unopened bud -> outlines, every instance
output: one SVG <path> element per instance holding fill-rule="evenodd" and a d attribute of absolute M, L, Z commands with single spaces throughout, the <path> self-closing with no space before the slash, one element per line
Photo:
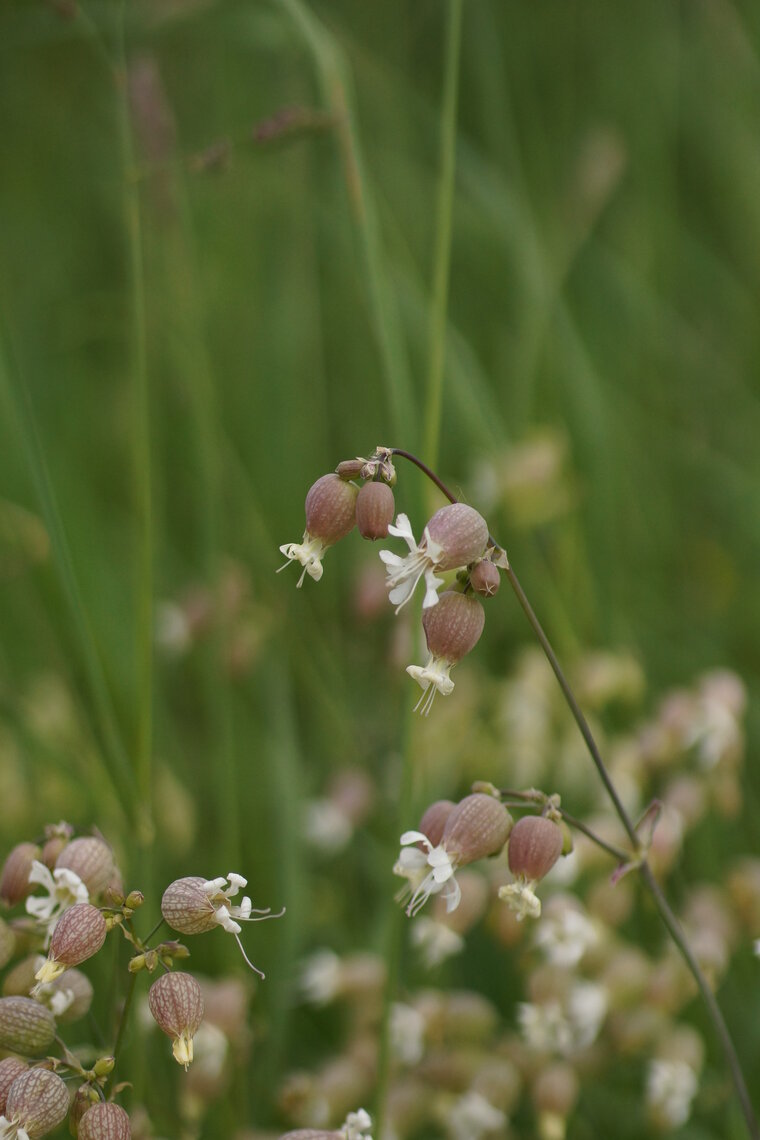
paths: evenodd
<path fill-rule="evenodd" d="M 0 878 L 0 901 L 10 908 L 22 901 L 34 888 L 34 884 L 30 884 L 29 877 L 34 860 L 39 860 L 41 852 L 38 845 L 29 842 L 19 844 L 11 850 L 4 864 Z"/>
<path fill-rule="evenodd" d="M 364 484 L 359 491 L 356 502 L 356 519 L 357 527 L 362 537 L 372 540 L 387 537 L 389 524 L 394 520 L 395 504 L 393 492 L 387 483 L 372 481 Z"/>
<path fill-rule="evenodd" d="M 46 826 L 45 831 L 46 840 L 41 851 L 40 861 L 51 870 L 55 868 L 57 860 L 62 851 L 69 842 L 74 830 L 72 826 L 64 821 L 59 824 Z"/>
<path fill-rule="evenodd" d="M 144 904 L 144 893 L 138 890 L 134 890 L 129 893 L 125 901 L 125 905 L 131 910 L 139 909 Z"/>
<path fill-rule="evenodd" d="M 151 1014 L 164 1033 L 173 1038 L 173 1056 L 186 1070 L 193 1059 L 193 1038 L 201 1023 L 204 1012 L 204 1001 L 200 985 L 191 975 L 181 972 L 175 972 L 158 977 L 149 990 L 148 998 Z"/>
<path fill-rule="evenodd" d="M 97 1060 L 93 1067 L 93 1071 L 97 1077 L 109 1076 L 115 1066 L 115 1060 L 114 1056 L 104 1056 Z"/>
<path fill-rule="evenodd" d="M 26 1055 L 34 1055 L 42 1052 L 53 1042 L 55 1035 L 55 1020 L 51 1011 L 30 998 L 21 996 L 12 996 L 0 998 L 0 1047 Z"/>
<path fill-rule="evenodd" d="M 504 805 L 490 796 L 477 793 L 466 797 L 456 806 L 449 816 L 443 831 L 442 843 L 451 859 L 460 867 L 500 852 L 509 837 L 512 826 L 512 818 Z"/>
<path fill-rule="evenodd" d="M 28 1065 L 19 1058 L 10 1056 L 0 1060 L 0 1114 L 4 1114 L 5 1110 L 8 1092 L 14 1080 L 22 1073 L 28 1069 Z"/>
<path fill-rule="evenodd" d="M 306 530 L 311 537 L 320 539 L 325 546 L 332 545 L 348 534 L 354 526 L 357 494 L 357 488 L 352 484 L 343 480 L 339 475 L 332 473 L 322 477 L 314 483 L 307 494 L 305 502 Z"/>
<path fill-rule="evenodd" d="M 471 586 L 475 592 L 484 597 L 492 597 L 499 589 L 501 578 L 499 570 L 490 560 L 483 559 L 474 566 L 469 576 Z"/>
<path fill-rule="evenodd" d="M 184 934 L 199 934 L 213 929 L 218 924 L 214 908 L 207 893 L 203 890 L 204 878 L 195 876 L 178 879 L 172 882 L 163 894 L 161 905 L 161 912 L 166 922 L 172 929 Z"/>
<path fill-rule="evenodd" d="M 360 477 L 364 464 L 364 460 L 358 458 L 340 462 L 336 469 L 336 473 L 342 480 L 349 480 Z"/>
<path fill-rule="evenodd" d="M 48 959 L 35 975 L 41 985 L 54 980 L 68 967 L 77 965 L 95 955 L 102 948 L 107 932 L 107 923 L 101 911 L 90 903 L 79 903 L 65 911 L 55 926 L 48 954 Z"/>
<path fill-rule="evenodd" d="M 439 845 L 442 839 L 444 829 L 449 817 L 457 805 L 451 800 L 439 800 L 430 805 L 423 814 L 419 826 L 419 831 L 426 836 L 434 847 Z"/>
<path fill-rule="evenodd" d="M 78 1126 L 83 1116 L 96 1104 L 101 1103 L 100 1097 L 96 1088 L 90 1082 L 79 1086 L 76 1091 L 69 1112 L 69 1130 L 73 1136 L 78 1136 Z"/>
<path fill-rule="evenodd" d="M 146 968 L 146 955 L 141 953 L 131 957 L 128 964 L 128 971 L 131 973 L 136 973 Z"/>
<path fill-rule="evenodd" d="M 509 837 L 508 858 L 510 871 L 516 876 L 534 883 L 540 881 L 556 863 L 562 851 L 563 839 L 562 829 L 558 824 L 548 818 L 536 816 L 525 816 L 515 824 Z"/>
<path fill-rule="evenodd" d="M 8 1122 L 17 1126 L 17 1131 L 23 1130 L 30 1140 L 37 1140 L 53 1130 L 64 1120 L 69 1108 L 69 1096 L 67 1088 L 62 1079 L 55 1073 L 46 1069 L 34 1068 L 20 1074 L 12 1083 L 9 1090 L 4 1114 Z"/>
<path fill-rule="evenodd" d="M 103 840 L 93 836 L 77 838 L 68 843 L 59 856 L 56 862 L 56 869 L 64 868 L 73 871 L 85 884 L 92 898 L 104 891 L 113 878 L 115 868 L 112 851 Z"/>
<path fill-rule="evenodd" d="M 424 611 L 422 621 L 428 648 L 432 655 L 453 664 L 457 662 L 474 648 L 482 633 L 484 625 L 484 612 L 482 606 L 474 597 L 455 591 L 446 591 L 441 595 L 437 605 Z"/>
<path fill-rule="evenodd" d="M 84 1114 L 79 1122 L 77 1136 L 79 1140 L 130 1140 L 131 1132 L 129 1117 L 125 1110 L 117 1104 L 112 1102 L 106 1103 L 101 1102 L 90 1107 Z"/>
<path fill-rule="evenodd" d="M 430 540 L 442 548 L 441 556 L 435 560 L 436 569 L 445 571 L 468 565 L 480 557 L 486 549 L 488 538 L 488 527 L 482 516 L 473 508 L 463 503 L 456 503 L 439 509 L 429 521 L 426 528 Z"/>

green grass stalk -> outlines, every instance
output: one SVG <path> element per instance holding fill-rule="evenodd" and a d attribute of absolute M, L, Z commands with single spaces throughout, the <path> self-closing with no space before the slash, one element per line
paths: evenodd
<path fill-rule="evenodd" d="M 434 468 L 438 461 L 447 330 L 447 308 L 449 285 L 455 169 L 459 70 L 462 27 L 462 0 L 449 0 L 446 39 L 443 90 L 440 129 L 440 164 L 437 197 L 435 241 L 433 261 L 429 331 L 427 384 L 426 388 L 423 457 Z"/>

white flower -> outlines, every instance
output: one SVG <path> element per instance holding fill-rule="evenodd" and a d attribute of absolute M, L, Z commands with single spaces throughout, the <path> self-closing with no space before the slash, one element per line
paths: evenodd
<path fill-rule="evenodd" d="M 250 897 L 244 896 L 240 904 L 230 905 L 227 900 L 234 898 L 247 883 L 245 878 L 235 873 L 229 873 L 226 878 L 221 877 L 203 882 L 202 889 L 214 903 L 216 921 L 228 933 L 239 934 L 242 928 L 236 920 L 253 921 L 252 915 L 269 916 L 270 909 L 253 911 Z"/>
<path fill-rule="evenodd" d="M 579 982 L 569 990 L 562 1001 L 554 1000 L 542 1004 L 520 1003 L 517 1010 L 517 1019 L 526 1042 L 530 1046 L 540 1052 L 550 1051 L 563 1055 L 567 1055 L 591 1045 L 598 1035 L 607 1012 L 608 1004 L 607 994 L 603 987 L 593 982 Z"/>
<path fill-rule="evenodd" d="M 337 996 L 341 974 L 341 959 L 332 951 L 327 948 L 313 952 L 301 965 L 300 978 L 300 989 L 305 1001 L 309 1004 L 320 1006 L 326 1005 Z"/>
<path fill-rule="evenodd" d="M 428 968 L 433 969 L 447 959 L 461 952 L 464 948 L 465 942 L 462 936 L 441 922 L 423 916 L 418 919 L 412 928 L 411 938 L 414 945 L 419 948 L 424 963 Z"/>
<path fill-rule="evenodd" d="M 361 1130 L 370 1128 L 372 1124 L 370 1115 L 365 1110 L 360 1108 L 356 1113 L 349 1113 L 345 1122 L 340 1131 L 345 1140 L 372 1140 L 371 1135 Z"/>
<path fill-rule="evenodd" d="M 536 885 L 535 881 L 528 881 L 523 878 L 518 877 L 515 882 L 501 886 L 498 892 L 498 897 L 507 903 L 508 907 L 516 913 L 517 922 L 522 921 L 524 917 L 537 918 L 541 916 L 541 902 L 533 889 Z"/>
<path fill-rule="evenodd" d="M 567 1002 L 567 1012 L 573 1035 L 573 1048 L 584 1048 L 592 1043 L 597 1037 L 607 1013 L 608 999 L 606 990 L 595 982 L 578 982 L 570 991 Z"/>
<path fill-rule="evenodd" d="M 390 1038 L 392 1054 L 403 1064 L 412 1065 L 419 1062 L 424 1054 L 425 1019 L 417 1009 L 404 1003 L 396 1002 L 391 1005 L 390 1022 Z"/>
<path fill-rule="evenodd" d="M 434 568 L 444 555 L 444 548 L 430 538 L 429 529 L 425 527 L 420 545 L 416 543 L 408 517 L 404 514 L 399 514 L 395 525 L 389 525 L 387 533 L 405 540 L 411 552 L 404 558 L 390 551 L 380 550 L 380 558 L 388 569 L 387 582 L 389 589 L 389 599 L 398 612 L 412 595 L 419 581 L 424 576 L 426 589 L 423 605 L 424 610 L 438 603 L 437 590 L 444 580 L 435 576 Z"/>
<path fill-rule="evenodd" d="M 649 1062 L 646 1089 L 646 1099 L 648 1106 L 672 1128 L 676 1128 L 684 1124 L 690 1115 L 691 1105 L 698 1088 L 698 1079 L 693 1069 L 685 1061 L 654 1059 Z"/>
<path fill-rule="evenodd" d="M 281 917 L 285 912 L 285 908 L 276 914 L 271 914 L 271 908 L 259 909 L 252 908 L 251 899 L 245 895 L 240 903 L 231 905 L 229 900 L 237 896 L 241 888 L 247 886 L 247 879 L 231 871 L 226 877 L 220 877 L 202 882 L 201 888 L 208 898 L 213 907 L 215 920 L 225 931 L 233 935 L 248 966 L 262 978 L 264 974 L 252 963 L 246 954 L 239 937 L 242 928 L 239 923 L 245 921 L 260 921 L 271 918 Z"/>
<path fill-rule="evenodd" d="M 353 830 L 351 822 L 334 802 L 326 798 L 317 798 L 306 804 L 303 830 L 306 841 L 317 850 L 327 855 L 335 854 L 344 848 L 352 838 Z"/>
<path fill-rule="evenodd" d="M 317 537 L 312 537 L 306 530 L 301 544 L 284 544 L 279 547 L 280 551 L 284 554 L 287 560 L 282 566 L 278 568 L 278 573 L 287 567 L 291 561 L 298 561 L 304 568 L 297 584 L 298 589 L 302 586 L 306 573 L 315 581 L 321 580 L 323 572 L 321 559 L 330 544 Z"/>
<path fill-rule="evenodd" d="M 570 1025 L 558 1001 L 552 1001 L 541 1004 L 529 1003 L 519 1003 L 517 1007 L 517 1020 L 525 1041 L 527 1045 L 539 1052 L 556 1052 L 562 1054 L 569 1052 L 572 1046 L 572 1033 Z"/>
<path fill-rule="evenodd" d="M 573 905 L 565 902 L 566 896 L 555 896 L 548 905 L 541 924 L 536 928 L 535 943 L 543 952 L 546 959 L 551 965 L 562 968 L 573 968 L 579 963 L 589 949 L 599 941 L 599 933 L 593 922 L 580 910 Z"/>
<path fill-rule="evenodd" d="M 454 876 L 455 868 L 443 845 L 434 847 L 428 838 L 419 831 L 406 831 L 401 837 L 402 848 L 421 843 L 427 848 L 427 855 L 415 846 L 411 850 L 402 851 L 394 868 L 394 873 L 408 879 L 408 887 L 401 895 L 412 894 L 406 912 L 411 917 L 417 913 L 431 895 L 444 891 L 447 912 L 451 912 L 458 906 L 461 899 L 461 890 Z"/>
<path fill-rule="evenodd" d="M 450 672 L 455 662 L 449 661 L 442 657 L 430 653 L 426 666 L 419 666 L 411 665 L 406 667 L 406 672 L 423 688 L 423 693 L 416 705 L 414 711 L 421 709 L 422 715 L 428 715 L 432 706 L 436 691 L 445 696 L 452 692 L 455 684 L 450 677 Z"/>
<path fill-rule="evenodd" d="M 454 1140 L 478 1140 L 486 1134 L 495 1130 L 504 1128 L 507 1122 L 506 1114 L 492 1105 L 483 1095 L 471 1089 L 459 1098 L 450 1111 L 447 1122 L 450 1133 Z"/>
<path fill-rule="evenodd" d="M 48 896 L 33 895 L 27 898 L 25 905 L 27 911 L 46 931 L 45 945 L 47 946 L 56 924 L 63 912 L 76 904 L 89 901 L 89 893 L 85 884 L 75 872 L 65 868 L 56 869 L 52 872 L 40 861 L 34 860 L 29 876 L 29 882 L 43 886 Z"/>
<path fill-rule="evenodd" d="M 756 956 L 760 957 L 760 939 L 756 939 L 753 943 L 753 951 Z"/>

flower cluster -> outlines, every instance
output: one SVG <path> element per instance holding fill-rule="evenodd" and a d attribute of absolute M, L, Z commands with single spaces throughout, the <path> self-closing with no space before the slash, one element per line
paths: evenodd
<path fill-rule="evenodd" d="M 423 690 L 417 707 L 427 716 L 436 694 L 449 695 L 454 687 L 450 671 L 478 642 L 484 627 L 484 611 L 475 594 L 488 599 L 496 593 L 500 582 L 499 566 L 506 566 L 506 555 L 492 543 L 486 521 L 474 508 L 457 501 L 436 511 L 424 526 L 418 543 L 408 516 L 401 512 L 393 523 L 395 504 L 392 487 L 397 481 L 390 448 L 378 447 L 370 459 L 359 458 L 340 463 L 335 473 L 324 475 L 310 488 L 306 498 L 306 528 L 301 544 L 286 544 L 279 548 L 289 562 L 298 561 L 304 568 L 297 585 L 301 586 L 307 573 L 317 582 L 323 574 L 322 557 L 327 549 L 349 533 L 355 524 L 362 537 L 373 540 L 388 537 L 401 539 L 409 549 L 405 556 L 384 548 L 379 555 L 386 569 L 389 598 L 397 613 L 410 601 L 419 583 L 424 582 L 422 627 L 427 643 L 428 659 L 424 665 L 409 665 L 407 671 Z M 439 592 L 450 572 L 456 576 L 449 588 Z"/>

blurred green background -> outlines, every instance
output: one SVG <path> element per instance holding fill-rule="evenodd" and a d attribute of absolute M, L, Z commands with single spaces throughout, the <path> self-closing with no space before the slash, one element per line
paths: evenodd
<path fill-rule="evenodd" d="M 301 539 L 305 490 L 340 461 L 384 443 L 438 455 L 438 470 L 475 506 L 482 504 L 565 661 L 593 648 L 632 650 L 645 668 L 649 709 L 662 691 L 717 665 L 737 669 L 749 688 L 750 758 L 758 732 L 760 500 L 760 149 L 760 11 L 755 3 L 464 0 L 461 42 L 450 278 L 445 350 L 440 431 L 428 396 L 431 282 L 436 245 L 442 97 L 448 5 L 439 0 L 292 0 L 105 2 L 6 0 L 0 11 L 0 576 L 0 795 L 4 849 L 63 816 L 84 829 L 97 825 L 115 845 L 128 882 L 156 900 L 169 879 L 182 874 L 247 874 L 255 906 L 289 907 L 286 919 L 243 932 L 252 958 L 270 975 L 254 997 L 255 1063 L 207 1124 L 204 1136 L 228 1135 L 233 1123 L 273 1121 L 272 1086 L 295 1064 L 314 1064 L 328 1030 L 293 1012 L 296 962 L 306 946 L 383 947 L 392 891 L 388 859 L 416 809 L 399 804 L 411 684 L 388 658 L 391 618 L 356 616 L 356 579 L 377 556 L 353 535 L 327 557 L 323 582 L 295 591 L 293 568 L 276 577 L 279 544 Z M 379 784 L 381 807 L 326 887 L 301 841 L 301 804 L 347 763 L 363 766 Z M 683 857 L 678 876 L 719 881 L 728 858 L 757 849 L 757 778 L 748 766 L 739 817 L 707 824 Z M 507 587 L 490 607 L 476 675 L 504 678 L 530 636 Z M 757 964 L 748 959 L 725 982 L 726 1009 L 758 1077 Z M 222 934 L 194 944 L 192 963 L 207 972 L 238 968 Z M 413 469 L 401 470 L 397 500 L 421 528 L 423 508 L 435 505 Z M 441 793 L 431 754 L 412 794 L 416 806 Z M 581 1112 L 575 1136 L 615 1119 L 617 1109 L 592 1104 Z M 691 1136 L 724 1136 L 722 1115 L 708 1112 Z M 519 474 L 524 447 L 538 447 L 538 469 Z M 157 1108 L 159 1134 L 178 1135 Z"/>

